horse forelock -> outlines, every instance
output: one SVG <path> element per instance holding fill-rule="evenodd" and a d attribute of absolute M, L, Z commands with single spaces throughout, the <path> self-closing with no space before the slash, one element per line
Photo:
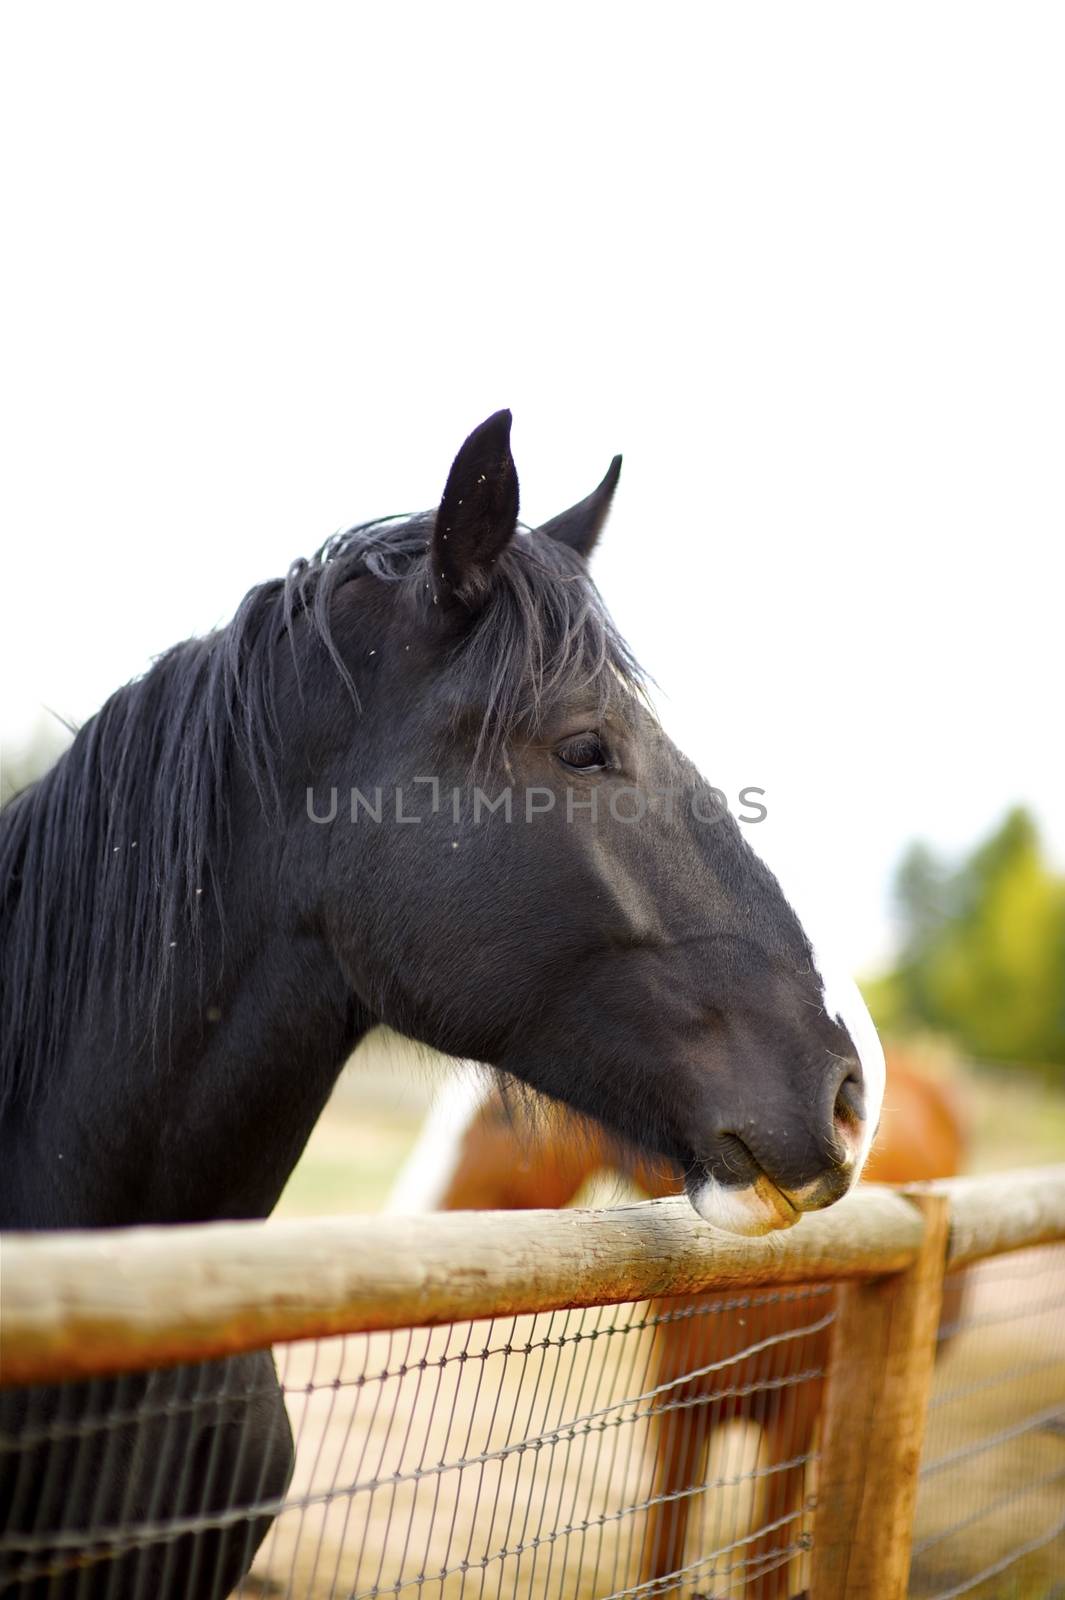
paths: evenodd
<path fill-rule="evenodd" d="M 618 687 L 642 698 L 645 675 L 616 628 L 582 560 L 566 544 L 521 526 L 497 559 L 490 588 L 449 651 L 449 665 L 462 701 L 484 707 L 475 760 L 495 756 L 515 734 L 537 731 L 547 710 L 562 697 L 592 697 L 603 711 Z M 434 512 L 353 527 L 329 540 L 309 563 L 297 563 L 288 576 L 289 597 L 299 605 L 305 584 L 329 595 L 352 577 L 365 574 L 386 582 L 407 584 L 412 602 L 429 614 L 437 603 L 427 559 L 435 523 Z M 315 625 L 327 649 L 334 652 L 329 605 L 319 598 L 313 608 Z"/>

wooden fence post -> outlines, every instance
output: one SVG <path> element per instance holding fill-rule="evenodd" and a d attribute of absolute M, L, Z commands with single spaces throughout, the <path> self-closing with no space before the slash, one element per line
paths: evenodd
<path fill-rule="evenodd" d="M 921 1248 L 910 1268 L 886 1278 L 840 1285 L 823 1416 L 812 1566 L 811 1600 L 906 1600 L 917 1478 L 935 1354 L 951 1206 L 946 1195 L 929 1193 L 911 1197 L 924 1216 L 925 1230 Z"/>

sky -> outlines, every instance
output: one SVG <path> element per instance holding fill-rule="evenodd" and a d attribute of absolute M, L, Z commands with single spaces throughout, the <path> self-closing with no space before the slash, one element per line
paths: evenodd
<path fill-rule="evenodd" d="M 726 794 L 762 786 L 769 817 L 748 832 L 804 908 L 815 903 L 857 971 L 877 965 L 891 949 L 890 874 L 912 837 L 963 853 L 1018 800 L 1033 807 L 1055 858 L 1065 860 L 1061 723 L 1065 401 L 1064 14 L 1057 5 L 605 5 L 30 6 L 4 7 L 0 56 L 4 311 L 0 743 L 16 748 L 46 708 L 80 722 L 170 643 L 228 620 L 244 592 L 352 521 L 436 504 L 457 445 L 483 416 L 511 406 L 524 521 L 536 523 L 589 492 L 617 450 L 626 457 L 615 509 L 593 569 L 610 609 L 657 682 L 666 725 Z"/>

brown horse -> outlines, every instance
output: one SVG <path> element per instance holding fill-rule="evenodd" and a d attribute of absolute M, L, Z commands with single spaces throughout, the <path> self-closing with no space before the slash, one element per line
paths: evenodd
<path fill-rule="evenodd" d="M 802 1531 L 806 1462 L 811 1453 L 822 1402 L 833 1294 L 755 1292 L 739 1314 L 719 1315 L 732 1297 L 721 1294 L 671 1298 L 656 1303 L 657 1324 L 647 1386 L 666 1402 L 655 1418 L 653 1491 L 642 1547 L 640 1579 L 649 1589 L 684 1565 L 690 1511 L 705 1479 L 708 1448 L 714 1431 L 735 1420 L 756 1423 L 763 1432 L 761 1527 L 767 1531 L 746 1541 L 730 1558 L 744 1575 L 746 1600 L 782 1600 L 789 1594 L 790 1555 Z M 406 1171 L 435 1185 L 435 1193 L 415 1195 L 409 1178 L 400 1180 L 391 1203 L 394 1210 L 430 1205 L 453 1210 L 545 1208 L 566 1206 L 592 1175 L 624 1164 L 634 1181 L 652 1198 L 683 1191 L 679 1177 L 641 1162 L 623 1163 L 595 1129 L 576 1130 L 569 1121 L 531 1132 L 529 1109 L 467 1083 L 436 1108 Z M 890 1056 L 881 1126 L 864 1174 L 872 1182 L 912 1182 L 955 1175 L 964 1163 L 965 1143 L 962 1120 L 950 1093 L 915 1070 L 897 1052 Z M 957 1316 L 957 1303 L 944 1309 L 944 1321 Z"/>

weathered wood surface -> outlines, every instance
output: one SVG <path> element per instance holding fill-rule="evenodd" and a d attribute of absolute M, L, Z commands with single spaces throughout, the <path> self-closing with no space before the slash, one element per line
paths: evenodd
<path fill-rule="evenodd" d="M 41 1235 L 6 1235 L 0 1245 L 0 1382 L 10 1385 L 113 1372 L 217 1356 L 300 1338 L 625 1301 L 746 1285 L 873 1277 L 904 1271 L 920 1251 L 924 1227 L 917 1207 L 897 1192 L 870 1184 L 786 1233 L 744 1241 L 709 1229 L 680 1197 L 600 1211 L 438 1214 L 416 1217 L 352 1217 Z M 952 1200 L 952 1263 L 1065 1236 L 1065 1167 L 930 1186 Z"/>
<path fill-rule="evenodd" d="M 809 1215 L 789 1232 L 747 1241 L 720 1233 L 698 1220 L 686 1199 L 678 1197 L 598 1211 L 532 1211 L 520 1213 L 444 1213 L 413 1217 L 355 1217 L 5 1237 L 0 1255 L 0 1318 L 3 1330 L 0 1381 L 7 1385 L 124 1370 L 216 1356 L 299 1338 L 609 1303 L 755 1283 L 808 1281 L 901 1270 L 919 1250 L 923 1227 L 915 1206 L 891 1190 L 868 1186 L 826 1212 Z"/>
<path fill-rule="evenodd" d="M 811 1589 L 819 1600 L 906 1600 L 913 1519 L 928 1398 L 931 1387 L 948 1236 L 950 1203 L 945 1194 L 927 1193 L 918 1201 L 926 1224 L 922 1245 L 914 1262 L 903 1272 L 880 1280 L 847 1282 L 838 1292 L 822 1427 Z"/>
<path fill-rule="evenodd" d="M 957 1178 L 936 1183 L 906 1186 L 905 1192 L 917 1196 L 926 1193 L 947 1193 L 952 1203 L 947 1262 L 950 1269 L 1025 1247 L 1051 1243 L 1065 1239 L 1065 1164 L 1018 1170 L 986 1176 Z"/>

